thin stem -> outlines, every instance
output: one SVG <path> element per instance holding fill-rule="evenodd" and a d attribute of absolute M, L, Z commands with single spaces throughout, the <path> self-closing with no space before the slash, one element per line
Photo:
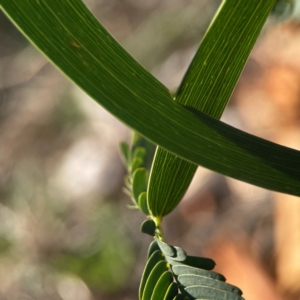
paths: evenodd
<path fill-rule="evenodd" d="M 154 221 L 156 224 L 156 234 L 157 238 L 160 238 L 158 239 L 164 242 L 165 240 L 162 228 L 162 217 L 160 216 L 158 217 L 152 217 Z"/>

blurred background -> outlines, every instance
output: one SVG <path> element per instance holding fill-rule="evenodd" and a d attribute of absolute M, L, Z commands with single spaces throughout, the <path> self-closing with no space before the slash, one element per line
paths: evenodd
<path fill-rule="evenodd" d="M 139 226 L 145 218 L 141 213 L 127 209 L 130 199 L 122 193 L 124 170 L 118 150 L 119 141 L 130 140 L 130 130 L 108 113 L 65 78 L 23 37 L 1 12 L 0 17 L 0 300 L 98 300 L 115 299 L 136 300 L 138 285 L 145 263 L 147 250 L 151 238 L 140 233 Z M 190 189 L 177 209 L 164 219 L 164 228 L 167 242 L 182 247 L 191 255 L 201 255 L 213 258 L 217 263 L 216 271 L 223 273 L 229 282 L 239 286 L 247 300 L 300 300 L 300 198 L 270 192 L 199 168 Z M 292 22 L 279 23 L 269 19 L 255 47 L 223 117 L 223 121 L 255 135 L 300 150 L 300 26 Z M 85 0 L 87 5 L 101 22 L 132 55 L 171 90 L 175 91 L 191 60 L 207 27 L 221 1 L 213 0 Z"/>

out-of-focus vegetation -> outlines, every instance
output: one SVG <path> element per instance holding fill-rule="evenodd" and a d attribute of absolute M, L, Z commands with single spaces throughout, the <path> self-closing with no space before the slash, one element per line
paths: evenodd
<path fill-rule="evenodd" d="M 85 300 L 108 299 L 136 299 L 138 283 L 146 257 L 148 242 L 137 230 L 143 218 L 126 207 L 131 202 L 122 192 L 124 170 L 118 152 L 118 141 L 129 138 L 128 130 L 90 99 L 74 87 L 31 46 L 2 14 L 0 20 L 0 255 L 0 299 L 70 299 Z M 185 250 L 194 255 L 206 254 L 217 262 L 217 269 L 243 290 L 248 300 L 263 299 L 299 299 L 300 257 L 300 202 L 295 197 L 273 193 L 200 169 L 183 202 L 166 220 L 165 232 L 170 243 L 184 246 Z M 130 53 L 172 91 L 177 87 L 220 1 L 156 0 L 149 1 L 123 0 L 91 0 L 86 2 L 103 24 Z M 257 135 L 285 145 L 299 149 L 300 91 L 300 64 L 297 58 L 300 50 L 300 27 L 296 24 L 276 24 L 270 21 L 253 52 L 239 84 L 223 117 L 224 121 Z"/>

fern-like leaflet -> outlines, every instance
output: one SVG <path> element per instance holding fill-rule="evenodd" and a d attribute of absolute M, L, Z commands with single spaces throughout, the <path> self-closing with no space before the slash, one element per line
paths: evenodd
<path fill-rule="evenodd" d="M 141 210 L 144 214 L 149 215 L 147 203 L 147 196 L 146 192 L 147 188 L 147 170 L 143 167 L 144 163 L 144 158 L 146 154 L 146 149 L 139 146 L 139 141 L 141 138 L 134 132 L 132 144 L 130 147 L 127 143 L 123 142 L 120 145 L 121 155 L 126 168 L 127 168 L 128 174 L 124 179 L 125 185 L 124 192 L 129 195 L 133 202 L 133 205 L 128 207 L 137 208 Z"/>
<path fill-rule="evenodd" d="M 225 277 L 221 274 L 211 271 L 215 266 L 215 262 L 210 258 L 191 256 L 186 253 L 182 248 L 170 245 L 164 242 L 161 226 L 162 218 L 149 214 L 147 199 L 147 171 L 143 166 L 146 150 L 138 145 L 138 139 L 134 139 L 130 148 L 126 143 L 121 143 L 121 150 L 124 161 L 129 174 L 125 177 L 126 192 L 131 198 L 134 204 L 133 207 L 139 209 L 149 217 L 141 226 L 141 231 L 154 237 L 154 241 L 149 245 L 147 261 L 141 280 L 139 290 L 139 300 L 235 300 L 243 300 L 242 296 L 242 291 L 237 287 L 227 283 Z"/>
<path fill-rule="evenodd" d="M 154 240 L 150 245 L 148 251 L 148 256 L 146 266 L 140 283 L 139 296 L 139 300 L 180 300 L 178 299 L 189 300 L 199 299 L 208 300 L 243 300 L 242 296 L 242 291 L 237 287 L 227 283 L 225 277 L 221 274 L 211 271 L 215 267 L 215 263 L 212 259 L 203 257 L 189 256 L 182 248 L 170 245 L 160 240 L 159 236 L 154 233 Z M 142 231 L 149 234 L 153 233 L 153 227 L 149 223 L 154 221 L 147 220 L 147 227 L 141 226 Z M 147 231 L 147 228 L 151 228 L 151 231 Z"/>

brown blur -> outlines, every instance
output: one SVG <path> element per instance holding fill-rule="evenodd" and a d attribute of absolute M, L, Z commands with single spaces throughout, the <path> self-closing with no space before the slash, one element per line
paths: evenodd
<path fill-rule="evenodd" d="M 0 300 L 100 300 L 113 299 L 136 300 L 139 281 L 144 266 L 147 248 L 151 239 L 140 233 L 139 228 L 144 218 L 143 214 L 126 208 L 130 201 L 122 192 L 125 170 L 119 157 L 118 143 L 129 138 L 129 130 L 71 83 L 31 46 L 4 16 L 0 14 Z M 246 300 L 300 300 L 300 198 L 274 193 L 199 168 L 189 190 L 180 205 L 165 219 L 164 228 L 167 242 L 182 247 L 190 254 L 212 257 L 217 263 L 216 271 L 223 273 L 229 282 L 242 288 Z M 223 116 L 223 121 L 256 135 L 286 146 L 300 150 L 300 26 L 296 24 L 277 24 L 269 20 L 254 49 L 237 87 Z M 171 90 L 175 91 L 220 1 L 206 0 L 85 0 L 100 21 L 131 54 Z"/>

